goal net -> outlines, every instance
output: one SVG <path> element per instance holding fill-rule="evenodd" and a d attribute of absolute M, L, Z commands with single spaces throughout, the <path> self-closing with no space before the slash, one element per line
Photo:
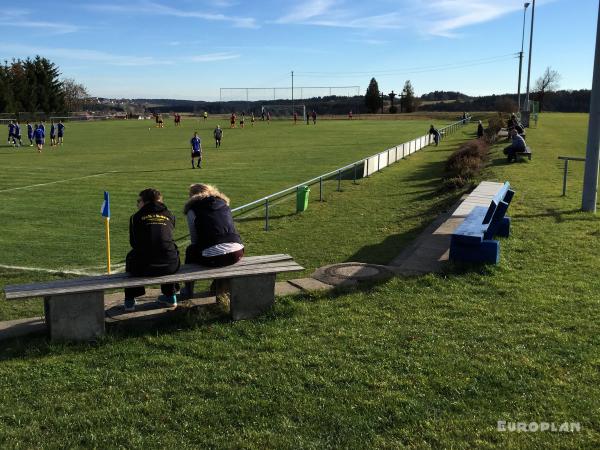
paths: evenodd
<path fill-rule="evenodd" d="M 261 105 L 260 112 L 261 117 L 264 111 L 265 116 L 269 113 L 271 113 L 271 117 L 277 119 L 285 119 L 292 118 L 295 112 L 298 116 L 299 120 L 303 120 L 306 115 L 306 106 L 303 104 L 294 104 L 292 107 L 292 104 L 268 104 L 264 105 Z"/>

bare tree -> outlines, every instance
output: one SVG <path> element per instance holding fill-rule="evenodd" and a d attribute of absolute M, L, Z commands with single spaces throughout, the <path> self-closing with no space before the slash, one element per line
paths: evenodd
<path fill-rule="evenodd" d="M 62 79 L 62 87 L 64 98 L 66 110 L 71 112 L 81 110 L 89 96 L 88 92 L 84 85 L 78 83 L 72 79 Z"/>
<path fill-rule="evenodd" d="M 547 93 L 554 91 L 558 88 L 561 76 L 556 70 L 552 70 L 551 67 L 547 67 L 542 76 L 536 80 L 534 88 L 534 92 L 536 93 L 536 97 L 539 102 L 539 111 L 542 112 L 544 99 Z"/>

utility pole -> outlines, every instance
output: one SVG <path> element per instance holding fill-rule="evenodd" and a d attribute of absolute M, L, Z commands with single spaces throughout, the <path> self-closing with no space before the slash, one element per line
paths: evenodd
<path fill-rule="evenodd" d="M 530 79 L 531 71 L 532 53 L 533 31 L 534 24 L 535 4 L 535 0 L 533 0 L 532 7 L 532 13 L 531 24 L 530 37 L 529 54 L 528 67 L 527 88 L 525 108 L 526 114 L 526 122 L 525 126 L 529 127 L 530 111 Z"/>
<path fill-rule="evenodd" d="M 589 212 L 596 212 L 598 178 L 598 174 L 600 153 L 600 9 L 599 11 L 597 29 L 595 55 L 591 97 L 586 154 L 582 200 L 582 210 Z"/>
<path fill-rule="evenodd" d="M 521 112 L 521 85 L 522 69 L 522 65 L 524 53 L 524 35 L 525 31 L 526 13 L 527 9 L 531 2 L 525 2 L 524 5 L 523 21 L 522 34 L 522 43 L 521 50 L 519 56 L 519 64 L 518 87 L 518 111 Z"/>
<path fill-rule="evenodd" d="M 294 104 L 294 72 L 292 69 L 291 74 L 292 97 L 292 115 L 293 115 L 295 111 Z"/>

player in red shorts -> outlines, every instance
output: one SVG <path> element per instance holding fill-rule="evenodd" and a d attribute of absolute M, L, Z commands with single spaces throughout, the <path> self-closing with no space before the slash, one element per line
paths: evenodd
<path fill-rule="evenodd" d="M 234 112 L 232 112 L 230 119 L 230 128 L 235 128 L 236 120 L 236 116 Z"/>

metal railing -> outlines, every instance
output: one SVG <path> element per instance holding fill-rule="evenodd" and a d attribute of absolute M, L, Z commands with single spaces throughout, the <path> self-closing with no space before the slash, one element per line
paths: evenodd
<path fill-rule="evenodd" d="M 406 157 L 415 152 L 431 144 L 433 140 L 431 135 L 425 135 L 375 154 L 359 160 L 285 189 L 232 209 L 235 219 L 244 214 L 264 206 L 265 231 L 269 231 L 269 217 L 270 209 L 276 200 L 280 200 L 298 191 L 301 187 L 319 184 L 319 201 L 323 201 L 324 187 L 322 182 L 333 179 L 337 179 L 337 191 L 341 191 L 341 180 L 345 174 L 350 173 L 353 183 L 356 184 L 358 178 L 369 177 L 372 173 L 379 172 L 385 167 Z M 452 134 L 464 125 L 470 122 L 471 117 L 467 117 L 466 121 L 462 119 L 439 129 L 442 138 Z M 369 171 L 369 161 L 377 157 L 377 170 Z M 381 163 L 382 155 L 386 155 L 385 162 Z M 359 168 L 363 168 L 363 174 L 358 173 Z M 399 148 L 403 151 L 399 159 Z M 390 157 L 391 152 L 394 156 Z"/>
<path fill-rule="evenodd" d="M 558 159 L 564 161 L 563 176 L 563 183 L 562 196 L 566 196 L 568 169 L 569 161 L 586 161 L 586 158 L 579 157 L 559 156 L 558 155 Z"/>

